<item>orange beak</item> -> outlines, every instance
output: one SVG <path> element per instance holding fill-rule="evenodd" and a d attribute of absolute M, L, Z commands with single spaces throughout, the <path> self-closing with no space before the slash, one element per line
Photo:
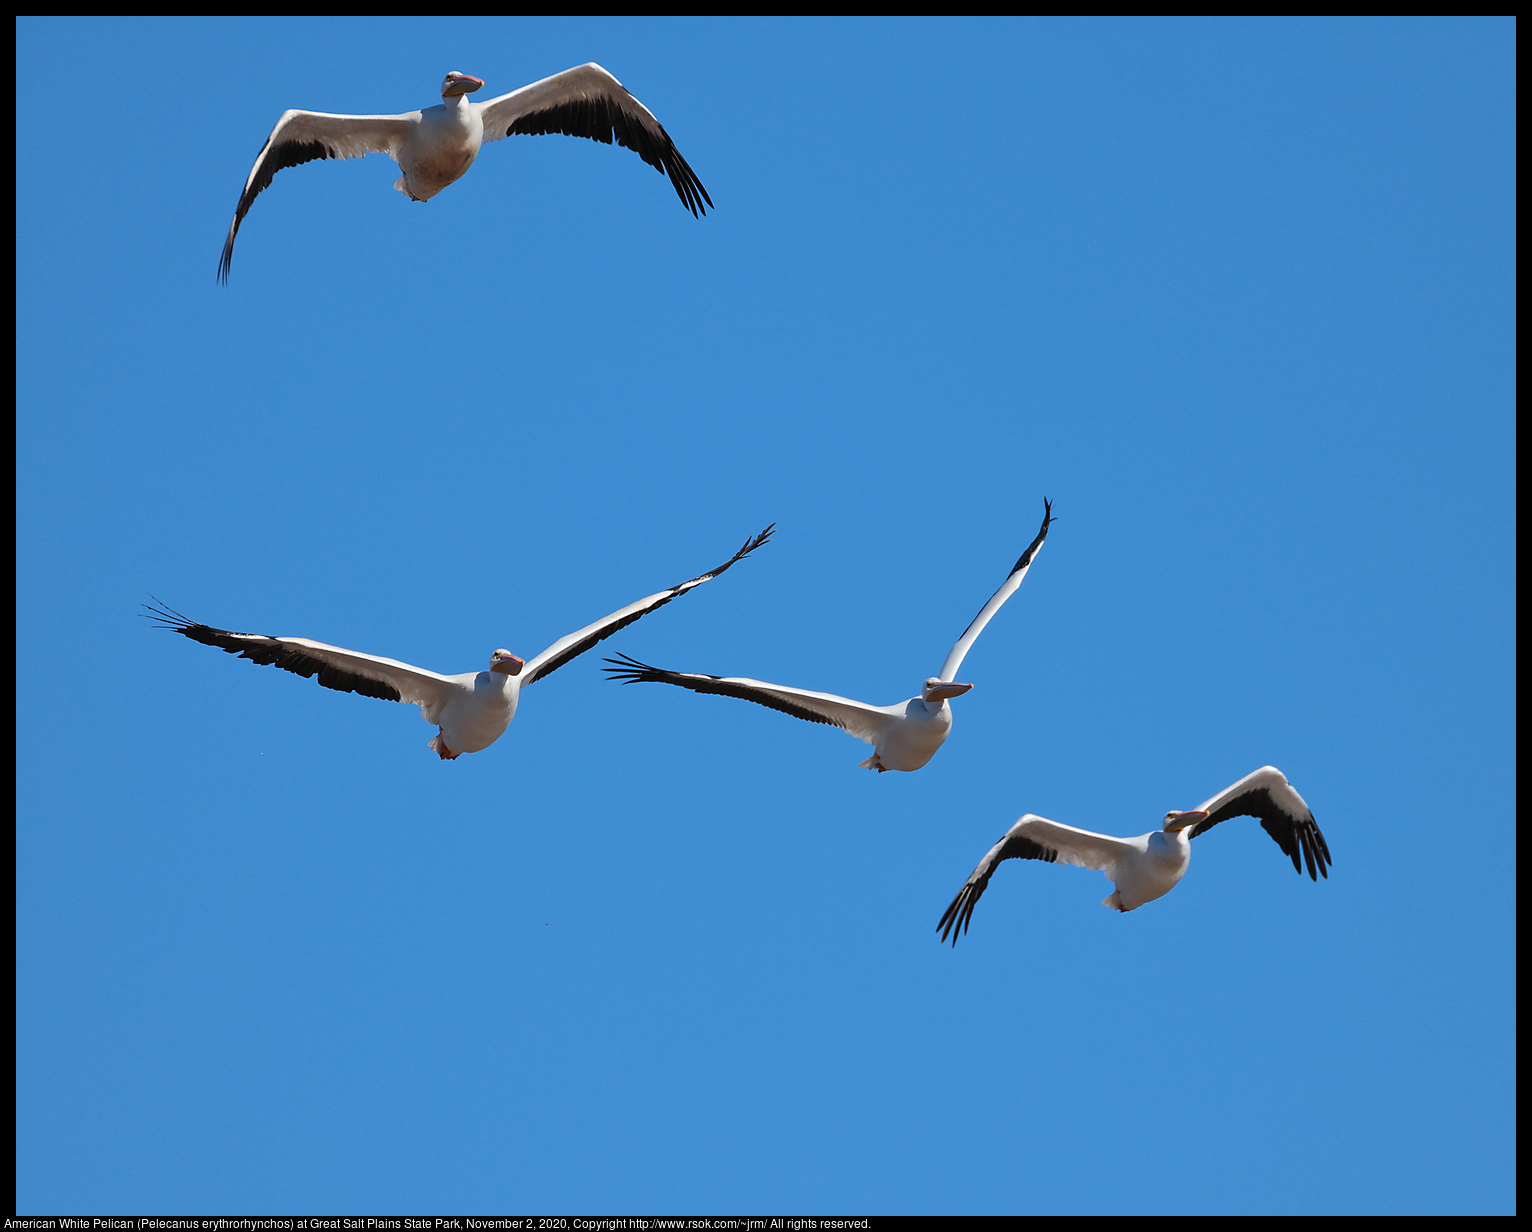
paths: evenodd
<path fill-rule="evenodd" d="M 443 90 L 443 97 L 453 97 L 473 92 L 481 88 L 485 84 L 481 79 L 465 74 L 454 72 L 448 74 L 448 80 L 451 84 Z"/>
<path fill-rule="evenodd" d="M 491 666 L 492 671 L 511 676 L 519 676 L 525 665 L 525 660 L 515 655 L 506 654 L 498 657 Z"/>

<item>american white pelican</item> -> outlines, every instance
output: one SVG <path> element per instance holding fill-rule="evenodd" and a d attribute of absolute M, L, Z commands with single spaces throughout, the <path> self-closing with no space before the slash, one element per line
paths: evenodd
<path fill-rule="evenodd" d="M 609 678 L 627 683 L 646 682 L 668 683 L 700 693 L 725 695 L 753 702 L 805 720 L 837 726 L 874 747 L 875 752 L 859 766 L 881 771 L 914 771 L 925 765 L 946 740 L 953 722 L 949 699 L 966 692 L 974 686 L 954 680 L 966 653 L 984 627 L 1022 582 L 1051 525 L 1051 504 L 1045 499 L 1045 514 L 1040 531 L 994 594 L 949 653 L 939 674 L 927 679 L 918 695 L 896 705 L 876 706 L 843 697 L 754 680 L 675 672 L 652 667 L 628 656 L 607 660 Z"/>
<path fill-rule="evenodd" d="M 628 147 L 670 179 L 684 205 L 697 217 L 713 204 L 705 189 L 656 118 L 610 74 L 598 65 L 589 62 L 480 104 L 465 97 L 483 86 L 483 80 L 454 70 L 441 83 L 441 105 L 398 115 L 341 115 L 292 110 L 284 112 L 261 149 L 238 202 L 219 265 L 219 280 L 227 282 L 235 237 L 250 206 L 279 170 L 318 159 L 350 159 L 377 152 L 391 156 L 403 171 L 394 187 L 416 201 L 426 201 L 462 176 L 473 163 L 483 143 L 518 134 L 560 133 Z"/>
<path fill-rule="evenodd" d="M 954 947 L 959 931 L 966 932 L 975 905 L 999 861 L 1014 858 L 1066 863 L 1103 872 L 1116 888 L 1102 904 L 1124 913 L 1167 894 L 1185 874 L 1189 863 L 1190 840 L 1223 821 L 1236 816 L 1255 816 L 1301 874 L 1300 850 L 1312 880 L 1326 876 L 1331 859 L 1327 844 L 1306 803 L 1277 768 L 1266 766 L 1246 776 L 1192 811 L 1167 813 L 1161 830 L 1129 839 L 1082 830 L 1030 814 L 1023 816 L 984 857 L 937 924 L 944 942 L 950 929 Z"/>
<path fill-rule="evenodd" d="M 418 704 L 425 719 L 441 730 L 428 744 L 444 760 L 487 748 L 503 734 L 516 713 L 520 689 L 542 678 L 626 626 L 722 572 L 766 542 L 774 529 L 769 526 L 721 565 L 697 577 L 637 601 L 588 626 L 563 637 L 529 661 L 500 648 L 493 652 L 487 671 L 447 676 L 394 660 L 293 637 L 278 638 L 229 631 L 194 622 L 168 608 L 148 608 L 155 620 L 195 641 L 303 676 L 316 678 L 323 687 L 377 698 Z"/>

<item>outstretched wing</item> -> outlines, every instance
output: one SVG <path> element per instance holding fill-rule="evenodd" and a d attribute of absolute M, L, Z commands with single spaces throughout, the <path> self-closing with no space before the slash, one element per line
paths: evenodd
<path fill-rule="evenodd" d="M 623 654 L 620 658 L 607 659 L 609 678 L 624 683 L 643 682 L 666 683 L 701 693 L 728 696 L 746 700 L 809 721 L 840 727 L 867 743 L 876 744 L 886 725 L 904 712 L 902 706 L 878 707 L 843 697 L 783 686 L 746 678 L 730 678 L 670 671 L 653 667 Z"/>
<path fill-rule="evenodd" d="M 975 904 L 986 888 L 995 867 L 1003 860 L 1015 858 L 1065 863 L 1103 872 L 1114 881 L 1118 862 L 1126 853 L 1137 849 L 1134 841 L 1077 829 L 1029 813 L 1021 818 L 984 857 L 947 909 L 937 927 L 944 942 L 950 930 L 954 947 L 960 931 L 966 933 Z"/>
<path fill-rule="evenodd" d="M 529 661 L 521 674 L 522 688 L 544 677 L 616 632 L 695 587 L 719 575 L 769 540 L 774 530 L 774 522 L 744 545 L 727 561 L 702 575 L 637 601 L 598 621 L 560 639 Z"/>
<path fill-rule="evenodd" d="M 564 134 L 627 147 L 656 169 L 668 175 L 683 204 L 697 217 L 714 203 L 657 119 L 607 71 L 591 62 L 544 79 L 479 105 L 486 143 L 517 134 Z"/>
<path fill-rule="evenodd" d="M 219 264 L 218 279 L 227 284 L 235 238 L 242 221 L 256 197 L 269 186 L 278 170 L 319 159 L 350 159 L 380 152 L 394 156 L 411 128 L 421 119 L 420 111 L 393 116 L 377 115 L 354 116 L 288 110 L 282 115 L 260 151 L 240 197 Z"/>
<path fill-rule="evenodd" d="M 1036 554 L 1045 540 L 1051 524 L 1051 503 L 1045 498 L 1045 514 L 1039 533 L 1018 560 L 1002 585 L 976 616 L 949 653 L 938 676 L 941 681 L 953 681 L 968 650 L 993 616 L 1020 585 L 1029 569 Z"/>
<path fill-rule="evenodd" d="M 1243 778 L 1196 809 L 1209 815 L 1190 830 L 1193 839 L 1226 819 L 1239 816 L 1255 816 L 1301 874 L 1300 850 L 1312 880 L 1318 881 L 1317 873 L 1326 877 L 1331 858 L 1327 844 L 1306 803 L 1277 768 L 1267 765 Z"/>
<path fill-rule="evenodd" d="M 213 646 L 261 664 L 275 666 L 303 677 L 314 678 L 324 687 L 386 700 L 430 705 L 442 703 L 457 685 L 450 678 L 394 660 L 360 653 L 302 638 L 280 638 L 224 630 L 197 623 L 168 608 L 144 605 L 159 624 L 205 645 Z"/>

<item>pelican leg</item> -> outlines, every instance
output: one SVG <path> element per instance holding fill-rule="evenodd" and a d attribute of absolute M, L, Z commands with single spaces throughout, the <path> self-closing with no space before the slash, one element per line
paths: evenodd
<path fill-rule="evenodd" d="M 429 742 L 429 747 L 436 751 L 439 757 L 444 760 L 454 760 L 461 754 L 450 751 L 441 732 Z"/>

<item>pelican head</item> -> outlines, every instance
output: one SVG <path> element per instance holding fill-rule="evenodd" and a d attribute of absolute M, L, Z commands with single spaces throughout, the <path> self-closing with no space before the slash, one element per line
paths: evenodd
<path fill-rule="evenodd" d="M 519 675 L 525 665 L 525 660 L 504 649 L 497 649 L 493 653 L 489 671 L 496 672 L 513 677 Z"/>
<path fill-rule="evenodd" d="M 943 681 L 933 676 L 925 681 L 922 690 L 922 700 L 929 703 L 939 703 L 967 692 L 972 688 L 972 684 Z"/>
<path fill-rule="evenodd" d="M 441 90 L 441 96 L 445 98 L 454 97 L 473 92 L 481 88 L 485 83 L 480 79 L 460 72 L 454 71 L 448 73 L 444 79 Z"/>
<path fill-rule="evenodd" d="M 1167 813 L 1162 829 L 1167 832 L 1175 832 L 1193 826 L 1208 816 L 1207 811 L 1189 811 L 1179 812 L 1174 811 Z"/>

